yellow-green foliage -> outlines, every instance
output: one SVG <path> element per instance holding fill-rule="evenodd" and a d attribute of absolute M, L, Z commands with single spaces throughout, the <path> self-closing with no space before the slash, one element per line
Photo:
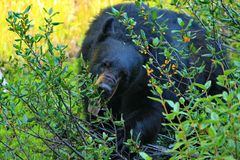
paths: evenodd
<path fill-rule="evenodd" d="M 0 0 L 0 9 L 1 13 L 0 20 L 0 61 L 8 59 L 9 55 L 14 55 L 14 50 L 12 46 L 13 41 L 16 37 L 16 35 L 8 30 L 6 19 L 8 11 L 23 11 L 28 5 L 32 5 L 30 16 L 33 20 L 33 24 L 36 26 L 43 24 L 45 14 L 43 8 L 47 9 L 52 8 L 57 11 L 61 13 L 55 17 L 55 21 L 64 23 L 63 25 L 59 25 L 54 33 L 53 42 L 59 43 L 63 43 L 68 45 L 68 49 L 69 55 L 75 55 L 78 50 L 78 45 L 80 45 L 83 38 L 85 32 L 89 25 L 93 17 L 98 14 L 101 9 L 107 6 L 110 6 L 123 1 L 124 0 Z M 33 33 L 39 27 L 34 27 Z"/>

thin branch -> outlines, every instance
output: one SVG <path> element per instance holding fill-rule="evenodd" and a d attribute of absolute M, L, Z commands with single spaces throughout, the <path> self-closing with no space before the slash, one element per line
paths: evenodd
<path fill-rule="evenodd" d="M 224 0 L 220 0 L 221 4 L 225 11 L 232 20 L 237 26 L 236 26 L 239 30 L 240 28 L 240 24 L 231 14 L 225 5 L 223 1 Z"/>

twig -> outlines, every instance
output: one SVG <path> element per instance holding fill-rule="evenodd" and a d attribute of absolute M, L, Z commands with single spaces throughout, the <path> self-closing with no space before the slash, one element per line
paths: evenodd
<path fill-rule="evenodd" d="M 150 156 L 164 156 L 162 155 L 168 156 L 172 156 L 171 152 L 170 154 L 170 149 L 162 146 L 153 145 L 151 144 L 147 144 L 149 145 L 144 145 L 143 148 Z"/>
<path fill-rule="evenodd" d="M 231 14 L 223 2 L 223 0 L 220 0 L 222 6 L 228 15 L 237 26 L 236 26 L 239 30 L 240 28 L 240 24 Z"/>

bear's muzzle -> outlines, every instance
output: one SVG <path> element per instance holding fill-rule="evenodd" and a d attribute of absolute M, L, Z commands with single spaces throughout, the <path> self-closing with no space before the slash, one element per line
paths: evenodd
<path fill-rule="evenodd" d="M 106 72 L 102 73 L 99 77 L 96 82 L 96 86 L 97 84 L 99 88 L 102 93 L 102 98 L 106 99 L 110 99 L 114 94 L 117 89 L 119 82 L 121 78 L 122 77 L 117 77 L 114 75 L 110 73 L 104 73 Z"/>

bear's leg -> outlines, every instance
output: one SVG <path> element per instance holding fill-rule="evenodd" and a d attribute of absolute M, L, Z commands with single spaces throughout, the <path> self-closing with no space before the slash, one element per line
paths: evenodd
<path fill-rule="evenodd" d="M 154 103 L 150 106 L 147 106 L 136 111 L 126 116 L 125 123 L 127 135 L 129 135 L 130 130 L 132 129 L 133 131 L 133 138 L 136 139 L 139 135 L 142 144 L 152 143 L 156 137 L 161 127 L 161 123 L 164 122 L 164 119 L 162 115 L 163 109 L 159 103 Z M 128 138 L 130 137 L 128 136 L 127 136 Z"/>

